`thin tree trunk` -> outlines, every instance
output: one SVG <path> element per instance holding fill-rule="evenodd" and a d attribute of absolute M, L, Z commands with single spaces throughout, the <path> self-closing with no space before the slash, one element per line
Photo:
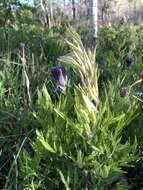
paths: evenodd
<path fill-rule="evenodd" d="M 84 4 L 86 8 L 85 10 L 85 14 L 87 20 L 88 18 L 88 0 L 84 0 Z"/>
<path fill-rule="evenodd" d="M 72 5 L 73 17 L 74 21 L 76 17 L 76 11 L 75 4 L 75 0 L 72 0 Z"/>
<path fill-rule="evenodd" d="M 49 1 L 48 2 L 48 6 L 49 16 L 50 24 L 49 22 L 49 27 L 50 29 L 53 25 L 54 27 L 54 22 L 53 9 L 51 0 Z"/>
<path fill-rule="evenodd" d="M 134 0 L 134 24 L 137 20 L 137 11 L 136 0 Z"/>
<path fill-rule="evenodd" d="M 82 10 L 83 10 L 82 4 L 82 0 L 80 0 L 80 8 L 79 19 L 80 23 L 78 24 L 80 24 L 82 20 L 81 19 L 83 14 Z"/>
<path fill-rule="evenodd" d="M 98 3 L 97 5 L 98 1 L 99 0 L 89 0 L 89 25 L 90 31 L 95 39 L 97 37 L 98 25 Z"/>

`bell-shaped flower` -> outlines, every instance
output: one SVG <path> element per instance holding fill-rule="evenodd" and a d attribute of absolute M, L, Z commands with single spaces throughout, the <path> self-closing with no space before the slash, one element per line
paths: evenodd
<path fill-rule="evenodd" d="M 51 68 L 51 72 L 53 76 L 54 80 L 55 78 L 56 83 L 56 87 L 57 89 L 60 88 L 61 90 L 65 90 L 66 84 L 66 72 L 64 67 L 58 66 L 57 67 L 53 67 Z"/>
<path fill-rule="evenodd" d="M 131 54 L 129 52 L 125 57 L 125 67 L 126 69 L 130 69 L 132 65 L 133 61 L 133 58 Z"/>

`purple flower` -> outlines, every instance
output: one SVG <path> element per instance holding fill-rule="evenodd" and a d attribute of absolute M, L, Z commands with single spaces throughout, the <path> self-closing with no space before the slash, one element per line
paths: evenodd
<path fill-rule="evenodd" d="M 126 69 L 130 69 L 132 65 L 133 61 L 133 58 L 131 54 L 129 53 L 128 53 L 125 58 L 125 65 Z"/>
<path fill-rule="evenodd" d="M 56 88 L 59 88 L 63 90 L 65 89 L 66 81 L 66 72 L 64 67 L 58 66 L 57 67 L 53 67 L 51 68 L 51 72 L 56 82 Z"/>
<path fill-rule="evenodd" d="M 127 89 L 124 87 L 120 89 L 120 95 L 121 97 L 125 97 L 127 94 Z"/>

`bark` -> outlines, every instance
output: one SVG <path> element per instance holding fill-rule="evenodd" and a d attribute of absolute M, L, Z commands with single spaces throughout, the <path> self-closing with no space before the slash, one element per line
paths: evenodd
<path fill-rule="evenodd" d="M 90 31 L 95 39 L 97 37 L 98 25 L 98 3 L 97 5 L 98 1 L 99 0 L 89 0 L 89 25 Z"/>
<path fill-rule="evenodd" d="M 73 17 L 74 21 L 76 17 L 76 11 L 75 4 L 75 0 L 72 0 L 72 7 Z"/>

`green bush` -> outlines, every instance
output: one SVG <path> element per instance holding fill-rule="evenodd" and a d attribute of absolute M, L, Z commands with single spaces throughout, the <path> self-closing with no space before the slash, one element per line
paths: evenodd
<path fill-rule="evenodd" d="M 125 127 L 128 126 L 135 116 L 137 107 L 136 102 L 133 98 L 130 103 L 128 97 L 123 100 L 112 85 L 108 90 L 105 90 L 100 98 L 98 94 L 97 77 L 97 67 L 92 67 L 95 57 L 87 54 L 78 35 L 72 32 L 71 33 L 73 43 L 68 42 L 74 55 L 69 55 L 60 59 L 70 65 L 81 74 L 81 83 L 77 86 L 73 86 L 67 89 L 63 94 L 59 95 L 59 100 L 53 102 L 45 86 L 38 93 L 38 97 L 37 108 L 33 114 L 39 126 L 37 130 L 34 139 L 31 139 L 31 148 L 34 152 L 33 156 L 26 149 L 21 152 L 19 159 L 20 177 L 22 177 L 22 189 L 28 189 L 95 189 L 108 189 L 115 182 L 119 181 L 124 175 L 123 167 L 129 167 L 136 158 L 136 150 L 137 144 L 135 140 L 132 145 L 128 139 L 123 139 L 122 134 Z M 121 102 L 125 109 L 116 109 Z M 82 77 L 86 74 L 88 81 Z M 95 80 L 92 85 L 93 76 Z M 86 59 L 86 62 L 82 62 Z"/>
<path fill-rule="evenodd" d="M 128 52 L 132 53 L 133 59 L 133 64 L 132 68 L 128 74 L 128 79 L 125 79 L 129 82 L 136 80 L 137 80 L 142 69 L 142 61 L 143 57 L 142 51 L 143 43 L 142 39 L 143 31 L 142 26 L 124 26 L 124 25 L 119 28 L 118 26 L 106 27 L 101 28 L 99 34 L 98 42 L 97 55 L 97 61 L 99 65 L 101 74 L 101 82 L 103 81 L 113 80 L 116 78 L 117 74 L 122 78 L 124 77 L 125 73 L 125 65 L 124 67 L 125 61 L 125 57 Z"/>

